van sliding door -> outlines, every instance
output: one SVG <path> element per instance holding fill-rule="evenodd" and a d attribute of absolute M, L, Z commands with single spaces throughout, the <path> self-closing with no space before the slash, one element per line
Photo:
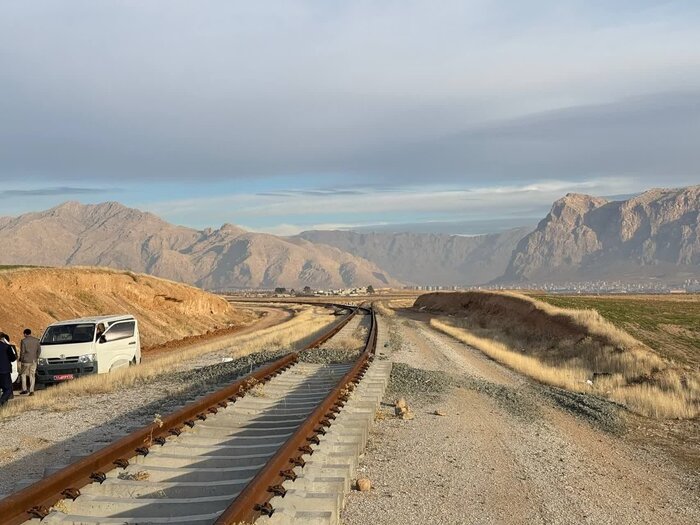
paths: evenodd
<path fill-rule="evenodd" d="M 137 344 L 135 334 L 135 321 L 122 321 L 112 324 L 104 334 L 105 342 L 98 345 L 98 360 L 100 372 L 106 372 L 118 368 L 128 366 L 129 362 L 134 358 Z M 104 357 L 104 366 L 101 361 Z"/>

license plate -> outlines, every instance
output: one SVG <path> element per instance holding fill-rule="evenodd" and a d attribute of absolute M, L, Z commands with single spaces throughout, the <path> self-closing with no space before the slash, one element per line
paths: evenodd
<path fill-rule="evenodd" d="M 53 379 L 57 381 L 62 380 L 67 380 L 74 379 L 74 375 L 72 374 L 63 374 L 59 375 L 55 375 L 54 374 Z"/>

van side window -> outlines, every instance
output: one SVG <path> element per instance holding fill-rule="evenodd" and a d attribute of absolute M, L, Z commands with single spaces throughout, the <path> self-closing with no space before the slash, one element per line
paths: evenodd
<path fill-rule="evenodd" d="M 129 321 L 127 322 L 121 322 L 113 324 L 110 328 L 105 335 L 107 340 L 111 341 L 133 337 L 135 330 L 135 321 Z"/>

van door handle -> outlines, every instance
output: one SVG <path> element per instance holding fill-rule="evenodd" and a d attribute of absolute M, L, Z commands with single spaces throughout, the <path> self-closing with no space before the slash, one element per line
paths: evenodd
<path fill-rule="evenodd" d="M 135 340 L 134 342 L 127 343 L 130 345 L 135 345 L 136 344 Z"/>

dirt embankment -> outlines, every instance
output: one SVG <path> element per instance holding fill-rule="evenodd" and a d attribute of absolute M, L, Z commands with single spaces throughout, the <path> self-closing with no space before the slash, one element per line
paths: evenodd
<path fill-rule="evenodd" d="M 458 293 L 434 293 L 422 295 L 416 301 L 413 307 L 425 311 L 460 316 L 467 316 L 482 328 L 500 325 L 503 330 L 524 339 L 524 343 L 531 339 L 539 341 L 543 338 L 550 339 L 564 339 L 578 341 L 588 337 L 600 344 L 629 349 L 643 347 L 643 345 L 621 330 L 616 329 L 593 310 L 565 311 L 517 294 L 485 292 L 460 292 Z"/>
<path fill-rule="evenodd" d="M 602 317 L 597 311 L 560 308 L 517 293 L 481 292 L 435 293 L 420 296 L 413 305 L 417 310 L 451 316 L 447 321 L 432 320 L 432 326 L 480 350 L 499 362 L 542 382 L 576 391 L 593 393 L 616 401 L 643 415 L 666 418 L 695 418 L 700 416 L 700 371 L 677 366 Z"/>
<path fill-rule="evenodd" d="M 27 326 L 40 336 L 44 328 L 55 321 L 94 315 L 129 313 L 135 315 L 139 321 L 142 345 L 148 347 L 212 331 L 219 331 L 252 321 L 251 312 L 236 310 L 224 299 L 191 286 L 145 275 L 99 268 L 36 268 L 0 271 L 0 329 L 17 341 L 21 338 L 22 330 Z"/>

